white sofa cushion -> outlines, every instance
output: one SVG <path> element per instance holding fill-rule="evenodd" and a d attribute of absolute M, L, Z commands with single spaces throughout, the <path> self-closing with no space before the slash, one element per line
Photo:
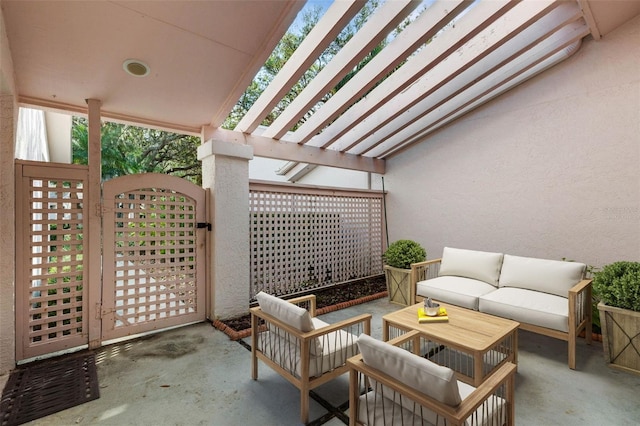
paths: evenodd
<path fill-rule="evenodd" d="M 487 252 L 444 247 L 443 254 L 439 271 L 439 276 L 456 276 L 475 279 L 482 281 L 497 287 L 503 258 L 503 254 L 497 253 Z"/>
<path fill-rule="evenodd" d="M 315 330 L 316 328 L 310 314 L 306 309 L 274 296 L 261 291 L 255 296 L 258 302 L 262 311 L 276 318 L 282 322 L 293 327 L 302 332 L 307 332 Z M 311 355 L 318 355 L 324 352 L 321 343 L 318 339 L 314 339 L 310 344 L 310 351 Z M 281 334 L 285 331 L 277 330 L 277 333 Z"/>
<path fill-rule="evenodd" d="M 568 290 L 581 281 L 586 267 L 583 263 L 541 259 L 508 255 L 504 255 L 502 270 L 499 281 L 499 287 L 513 287 L 538 291 L 568 298 Z"/>
<path fill-rule="evenodd" d="M 363 358 L 364 363 L 390 376 L 420 392 L 450 406 L 456 406 L 460 404 L 461 398 L 454 371 L 449 368 L 438 365 L 426 359 L 411 353 L 403 349 L 378 340 L 362 333 L 358 339 L 358 346 Z"/>
<path fill-rule="evenodd" d="M 454 276 L 441 276 L 436 278 L 418 282 L 416 288 L 416 294 L 425 297 L 430 297 L 435 300 L 442 302 L 451 304 L 469 309 L 478 310 L 478 298 L 483 295 L 496 290 L 494 286 L 479 280 Z"/>
<path fill-rule="evenodd" d="M 507 287 L 498 289 L 479 298 L 479 310 L 482 312 L 517 321 L 564 332 L 568 332 L 568 304 L 567 299 L 556 295 L 524 289 Z"/>

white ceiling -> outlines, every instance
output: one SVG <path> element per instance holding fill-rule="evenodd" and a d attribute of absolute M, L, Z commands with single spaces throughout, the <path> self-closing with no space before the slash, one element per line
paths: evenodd
<path fill-rule="evenodd" d="M 460 0 L 436 1 L 387 48 L 294 133 L 289 131 L 294 124 L 399 21 L 416 9 L 420 1 L 400 0 L 387 1 L 351 42 L 268 129 L 258 125 L 334 35 L 363 4 L 362 0 L 341 0 L 331 7 L 295 58 L 291 59 L 273 84 L 234 132 L 217 129 L 305 3 L 291 0 L 191 1 L 32 1 L 0 0 L 12 57 L 19 100 L 22 104 L 85 113 L 87 98 L 101 99 L 103 117 L 197 134 L 203 129 L 206 135 L 253 145 L 256 155 L 261 156 L 380 172 L 384 169 L 384 159 L 415 143 L 432 131 L 571 54 L 585 36 L 602 37 L 640 13 L 640 0 L 515 1 L 497 0 L 475 2 Z M 152 70 L 148 78 L 131 77 L 122 70 L 122 62 L 131 57 L 147 62 Z M 409 59 L 397 72 L 363 97 L 381 77 L 437 32 L 438 36 L 423 50 Z M 455 25 L 449 24 L 458 15 Z"/>

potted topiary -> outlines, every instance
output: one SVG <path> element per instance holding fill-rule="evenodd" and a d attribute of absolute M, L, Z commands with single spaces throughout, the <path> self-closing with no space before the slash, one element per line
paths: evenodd
<path fill-rule="evenodd" d="M 418 243 L 411 240 L 397 240 L 390 245 L 383 255 L 385 273 L 388 295 L 391 302 L 407 305 L 415 303 L 412 299 L 411 282 L 411 264 L 426 260 L 426 250 Z"/>
<path fill-rule="evenodd" d="M 601 270 L 594 273 L 593 286 L 594 295 L 599 300 L 598 307 L 600 317 L 605 357 L 610 366 L 640 374 L 640 262 L 620 261 L 604 266 Z"/>

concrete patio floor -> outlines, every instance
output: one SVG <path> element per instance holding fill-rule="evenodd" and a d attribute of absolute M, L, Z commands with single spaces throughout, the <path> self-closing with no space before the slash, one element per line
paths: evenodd
<path fill-rule="evenodd" d="M 105 347 L 96 352 L 101 398 L 30 423 L 40 425 L 253 425 L 269 426 L 299 424 L 299 391 L 269 368 L 260 362 L 258 381 L 250 379 L 249 339 L 234 342 L 207 322 L 165 332 L 131 342 Z M 519 360 L 516 381 L 516 424 L 524 425 L 640 425 L 640 377 L 609 368 L 604 361 L 601 343 L 595 341 L 590 347 L 580 338 L 577 359 L 577 371 L 567 368 L 567 350 L 565 342 L 523 331 L 519 335 Z M 310 424 L 343 425 L 348 419 L 348 374 L 313 391 L 310 405 Z M 372 336 L 381 338 L 382 316 L 400 307 L 382 299 L 323 315 L 324 321 L 333 322 L 361 313 L 372 313 Z"/>

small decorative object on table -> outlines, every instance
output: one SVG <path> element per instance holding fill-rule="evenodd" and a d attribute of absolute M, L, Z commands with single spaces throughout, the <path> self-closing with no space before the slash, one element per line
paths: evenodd
<path fill-rule="evenodd" d="M 440 322 L 444 322 L 448 321 L 448 316 L 445 308 L 440 306 L 440 304 L 431 300 L 431 298 L 424 298 L 424 307 L 418 309 L 418 323 Z"/>

